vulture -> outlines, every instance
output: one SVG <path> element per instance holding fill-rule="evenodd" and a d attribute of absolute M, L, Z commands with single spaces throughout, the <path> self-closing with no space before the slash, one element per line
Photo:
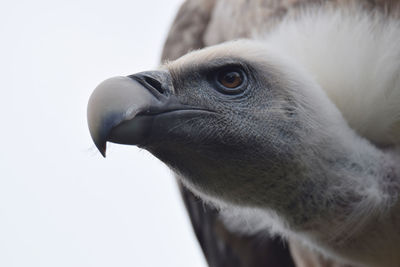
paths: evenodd
<path fill-rule="evenodd" d="M 322 267 L 337 266 L 400 267 L 400 4 L 394 0 L 187 0 L 181 7 L 171 28 L 163 50 L 162 63 L 158 69 L 104 80 L 93 92 L 88 103 L 88 124 L 93 141 L 104 157 L 107 142 L 139 146 L 151 152 L 175 173 L 196 234 L 210 266 L 249 267 L 274 266 Z"/>

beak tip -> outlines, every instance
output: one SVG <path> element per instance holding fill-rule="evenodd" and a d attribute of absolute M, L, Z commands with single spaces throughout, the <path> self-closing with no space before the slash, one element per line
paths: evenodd
<path fill-rule="evenodd" d="M 101 150 L 99 150 L 101 154 L 103 157 L 104 158 L 106 158 L 106 149 L 105 148 Z"/>
<path fill-rule="evenodd" d="M 95 142 L 96 147 L 100 153 L 105 159 L 106 155 L 106 141 L 102 141 L 104 142 Z"/>

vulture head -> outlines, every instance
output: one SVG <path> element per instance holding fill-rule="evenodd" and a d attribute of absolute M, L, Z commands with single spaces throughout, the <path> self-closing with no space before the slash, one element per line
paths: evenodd
<path fill-rule="evenodd" d="M 221 209 L 228 223 L 238 231 L 259 232 L 271 227 L 282 234 L 299 240 L 327 255 L 342 259 L 347 262 L 361 262 L 376 266 L 397 266 L 400 261 L 397 248 L 400 243 L 400 234 L 393 235 L 400 219 L 397 214 L 400 171 L 396 164 L 398 158 L 392 151 L 381 149 L 354 130 L 350 121 L 344 118 L 334 102 L 321 87 L 321 82 L 316 75 L 280 50 L 263 42 L 251 40 L 236 40 L 192 52 L 174 61 L 165 63 L 159 70 L 143 72 L 125 77 L 117 77 L 106 80 L 97 87 L 90 98 L 88 108 L 88 122 L 91 135 L 98 149 L 105 156 L 107 142 L 136 145 L 149 151 L 166 164 L 174 171 L 185 186 L 205 201 Z"/>
<path fill-rule="evenodd" d="M 88 115 L 90 131 L 96 145 L 104 155 L 106 141 L 139 146 L 149 151 L 173 169 L 183 180 L 184 184 L 207 200 L 221 205 L 230 203 L 246 207 L 269 208 L 284 213 L 291 210 L 302 190 L 310 191 L 319 182 L 303 179 L 313 168 L 323 163 L 318 152 L 320 144 L 327 144 L 341 138 L 340 134 L 328 133 L 328 129 L 338 127 L 351 134 L 339 112 L 324 93 L 307 73 L 284 56 L 254 41 L 241 41 L 230 42 L 190 53 L 175 61 L 166 63 L 160 70 L 139 73 L 125 77 L 112 78 L 102 83 L 94 92 L 89 102 Z M 330 156 L 324 155 L 328 161 Z"/>

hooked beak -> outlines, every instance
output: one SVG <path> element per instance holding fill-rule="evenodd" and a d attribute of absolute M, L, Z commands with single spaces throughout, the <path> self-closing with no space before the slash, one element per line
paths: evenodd
<path fill-rule="evenodd" d="M 116 77 L 103 81 L 93 92 L 89 100 L 87 111 L 87 115 L 89 130 L 92 138 L 97 148 L 104 157 L 106 153 L 106 142 L 109 141 L 122 144 L 139 145 L 145 143 L 149 136 L 161 126 L 166 128 L 168 123 L 157 121 L 157 125 L 154 125 L 156 115 L 173 111 L 202 110 L 198 108 L 180 103 L 173 93 L 172 79 L 168 71 L 152 71 L 150 72 L 144 72 L 126 77 Z"/>

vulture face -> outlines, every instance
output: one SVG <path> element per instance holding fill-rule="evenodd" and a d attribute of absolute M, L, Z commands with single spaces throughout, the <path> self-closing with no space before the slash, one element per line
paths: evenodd
<path fill-rule="evenodd" d="M 88 118 L 90 131 L 96 145 L 104 155 L 106 141 L 136 145 L 149 151 L 169 166 L 182 178 L 185 185 L 205 198 L 221 200 L 238 205 L 261 206 L 270 201 L 271 194 L 293 194 L 292 189 L 296 187 L 295 176 L 301 172 L 307 171 L 303 165 L 302 157 L 306 155 L 305 148 L 309 143 L 318 143 L 321 133 L 315 139 L 313 128 L 330 127 L 334 122 L 320 119 L 325 111 L 333 111 L 331 117 L 340 117 L 327 98 L 303 70 L 299 69 L 291 62 L 253 41 L 235 41 L 191 53 L 175 61 L 167 63 L 158 71 L 144 72 L 129 76 L 109 79 L 99 85 L 92 95 L 88 107 Z"/>

